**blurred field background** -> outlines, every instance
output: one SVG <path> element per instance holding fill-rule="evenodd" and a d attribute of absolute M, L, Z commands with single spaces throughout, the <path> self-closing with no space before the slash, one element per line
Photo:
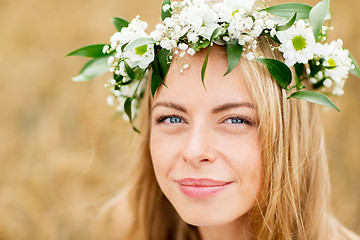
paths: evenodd
<path fill-rule="evenodd" d="M 97 225 L 97 218 L 104 203 L 115 195 L 123 185 L 125 179 L 122 171 L 129 161 L 126 151 L 131 133 L 129 125 L 120 119 L 114 120 L 114 110 L 104 102 L 109 91 L 103 87 L 107 77 L 86 83 L 75 83 L 70 80 L 76 75 L 86 60 L 74 57 L 66 58 L 66 54 L 75 49 L 88 44 L 97 43 L 107 43 L 115 30 L 110 21 L 112 17 L 119 16 L 129 20 L 139 14 L 143 20 L 149 21 L 151 30 L 159 20 L 161 0 L 105 0 L 101 1 L 91 0 L 24 0 L 20 1 L 0 0 L 0 160 L 0 240 L 35 239 L 97 239 L 93 233 Z M 360 94 L 360 80 L 351 77 L 345 88 L 345 95 L 335 101 L 342 112 L 324 111 L 323 117 L 332 181 L 332 203 L 335 214 L 346 226 L 360 234 Z M 360 61 L 360 12 L 360 0 L 333 0 L 330 7 L 335 10 L 332 23 L 335 29 L 329 38 L 341 37 L 356 58 Z M 316 0 L 304 0 L 311 5 L 316 5 Z M 278 3 L 286 1 L 272 1 Z"/>

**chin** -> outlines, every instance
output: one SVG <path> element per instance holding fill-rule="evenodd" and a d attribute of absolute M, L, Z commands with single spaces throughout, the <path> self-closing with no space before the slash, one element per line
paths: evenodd
<path fill-rule="evenodd" d="M 223 225 L 234 221 L 239 218 L 239 214 L 234 214 L 234 212 L 219 211 L 213 211 L 213 209 L 209 208 L 204 211 L 203 210 L 189 209 L 184 212 L 178 211 L 177 211 L 180 216 L 182 220 L 191 225 L 196 226 L 210 226 Z"/>

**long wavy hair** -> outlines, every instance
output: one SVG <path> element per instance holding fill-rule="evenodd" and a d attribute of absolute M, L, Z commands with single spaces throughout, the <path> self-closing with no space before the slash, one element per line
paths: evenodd
<path fill-rule="evenodd" d="M 287 99 L 286 92 L 274 81 L 266 68 L 262 65 L 254 61 L 249 61 L 243 57 L 240 63 L 240 69 L 245 76 L 245 80 L 254 101 L 260 121 L 259 128 L 261 138 L 264 175 L 263 187 L 256 203 L 250 211 L 251 221 L 251 231 L 253 239 L 270 240 L 295 240 L 306 239 L 310 240 L 337 239 L 358 239 L 356 235 L 345 228 L 332 217 L 330 209 L 330 189 L 327 159 L 325 149 L 323 133 L 318 106 L 305 101 L 293 99 Z M 183 240 L 187 239 L 191 240 L 200 239 L 197 227 L 189 225 L 183 221 L 159 188 L 154 174 L 149 147 L 151 115 L 150 108 L 151 98 L 149 88 L 144 97 L 137 124 L 142 133 L 136 135 L 133 142 L 132 170 L 129 175 L 131 185 L 128 195 L 132 215 L 130 225 L 125 239 L 148 240 L 161 240 L 170 239 Z M 265 40 L 261 40 L 257 52 L 264 57 L 281 59 L 281 55 L 271 49 L 271 43 Z"/>

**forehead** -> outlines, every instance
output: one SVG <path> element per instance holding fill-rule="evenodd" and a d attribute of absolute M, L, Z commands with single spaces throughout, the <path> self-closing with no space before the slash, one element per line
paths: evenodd
<path fill-rule="evenodd" d="M 155 96 L 154 102 L 159 101 L 174 101 L 174 100 L 186 103 L 199 104 L 212 103 L 217 105 L 226 102 L 233 101 L 240 102 L 238 101 L 253 103 L 247 86 L 247 80 L 241 70 L 240 64 L 231 72 L 225 76 L 224 75 L 228 67 L 228 63 L 226 54 L 225 47 L 215 45 L 211 48 L 203 85 L 201 78 L 201 71 L 207 49 L 204 49 L 193 56 L 185 55 L 185 57 L 179 59 L 175 56 L 165 80 L 166 87 L 164 86 L 160 86 Z M 189 68 L 180 73 L 179 68 L 181 65 L 180 61 L 182 61 L 186 64 L 189 64 Z"/>

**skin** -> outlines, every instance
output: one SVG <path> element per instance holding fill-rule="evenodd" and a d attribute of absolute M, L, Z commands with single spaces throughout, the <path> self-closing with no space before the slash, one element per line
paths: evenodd
<path fill-rule="evenodd" d="M 160 187 L 183 220 L 192 225 L 198 226 L 202 239 L 250 239 L 249 218 L 248 213 L 256 203 L 256 198 L 261 189 L 262 181 L 262 166 L 260 138 L 258 132 L 258 116 L 241 71 L 236 68 L 229 74 L 223 77 L 227 67 L 227 61 L 223 46 L 212 46 L 205 78 L 206 90 L 202 84 L 200 73 L 206 51 L 201 51 L 185 60 L 191 66 L 181 75 L 173 61 L 174 70 L 170 70 L 165 80 L 166 85 L 159 88 L 152 103 L 152 116 L 150 148 L 155 174 Z M 185 178 L 204 178 L 224 181 L 228 183 L 225 189 L 211 197 L 201 198 L 192 198 L 182 192 L 177 181 Z"/>

